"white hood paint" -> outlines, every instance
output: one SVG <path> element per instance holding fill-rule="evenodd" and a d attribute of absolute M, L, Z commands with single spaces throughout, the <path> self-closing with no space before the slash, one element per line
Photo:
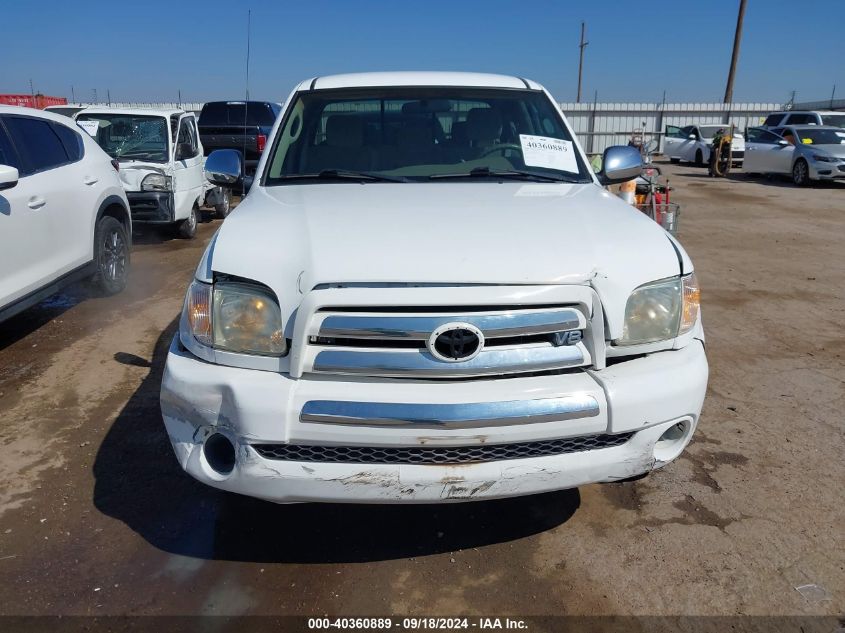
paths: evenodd
<path fill-rule="evenodd" d="M 196 272 L 199 278 L 207 278 L 209 270 L 263 282 L 276 292 L 286 319 L 301 302 L 301 293 L 326 283 L 420 283 L 517 285 L 526 284 L 592 284 L 601 297 L 614 335 L 620 328 L 629 292 L 643 283 L 680 274 L 679 257 L 665 231 L 643 214 L 595 184 L 448 183 L 392 183 L 291 185 L 266 188 L 256 187 L 225 221 Z"/>

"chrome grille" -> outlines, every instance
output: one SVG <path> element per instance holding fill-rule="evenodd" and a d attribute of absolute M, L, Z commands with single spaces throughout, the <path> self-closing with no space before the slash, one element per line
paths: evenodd
<path fill-rule="evenodd" d="M 585 343 L 576 339 L 572 344 L 563 344 L 562 333 L 578 331 L 583 335 L 589 325 L 587 317 L 579 308 L 568 305 L 525 306 L 429 307 L 391 307 L 322 308 L 314 316 L 313 326 L 308 333 L 309 371 L 329 374 L 413 378 L 460 378 L 501 374 L 515 374 L 582 367 L 591 363 L 591 356 Z M 438 358 L 429 351 L 426 344 L 434 331 L 448 324 L 467 324 L 480 330 L 484 338 L 484 348 L 475 357 L 465 361 L 447 362 Z"/>
<path fill-rule="evenodd" d="M 480 329 L 488 339 L 545 334 L 579 329 L 583 321 L 579 312 L 570 307 L 544 310 L 518 310 L 489 314 L 455 314 L 414 316 L 406 315 L 378 315 L 334 314 L 325 318 L 321 324 L 319 336 L 329 338 L 334 337 L 354 339 L 391 339 L 395 338 L 425 341 L 435 329 L 451 322 L 462 322 L 471 324 Z"/>
<path fill-rule="evenodd" d="M 419 446 L 409 447 L 326 446 L 275 444 L 252 444 L 253 448 L 264 458 L 287 461 L 376 464 L 439 464 L 443 465 L 488 462 L 558 455 L 608 448 L 622 445 L 632 437 L 633 432 L 613 435 L 608 434 L 507 444 L 481 444 L 472 446 L 450 447 Z"/>

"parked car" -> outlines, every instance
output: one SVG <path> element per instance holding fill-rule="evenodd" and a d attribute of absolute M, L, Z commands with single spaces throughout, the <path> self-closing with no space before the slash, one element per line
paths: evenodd
<path fill-rule="evenodd" d="M 208 184 L 203 173 L 204 159 L 202 146 L 197 133 L 195 115 L 178 109 L 166 110 L 131 109 L 101 109 L 90 107 L 76 115 L 77 124 L 94 137 L 103 150 L 121 164 L 120 177 L 127 194 L 134 223 L 175 226 L 180 237 L 189 239 L 195 237 L 201 205 L 212 205 L 220 217 L 226 217 L 230 207 L 230 191 Z"/>
<path fill-rule="evenodd" d="M 750 174 L 780 174 L 791 175 L 794 184 L 801 186 L 817 180 L 845 179 L 845 129 L 831 126 L 789 126 L 770 130 L 759 128 L 749 128 L 746 147 L 748 154 L 743 170 Z"/>
<path fill-rule="evenodd" d="M 664 141 L 664 154 L 669 157 L 672 163 L 677 163 L 681 161 L 692 162 L 699 166 L 707 164 L 710 159 L 711 146 L 713 139 L 720 131 L 729 131 L 729 126 L 720 124 L 709 124 L 705 125 L 692 125 L 681 127 L 667 125 Z M 740 166 L 744 159 L 745 146 L 743 134 L 735 130 L 733 136 L 731 146 L 732 162 Z"/>
<path fill-rule="evenodd" d="M 764 129 L 770 129 L 787 126 L 804 125 L 834 126 L 835 127 L 845 128 L 845 112 L 839 111 L 786 111 L 773 113 L 768 116 L 760 127 Z"/>
<path fill-rule="evenodd" d="M 279 502 L 439 502 L 508 497 L 634 477 L 675 460 L 689 442 L 699 420 L 708 375 L 694 266 L 681 245 L 657 224 L 601 186 L 634 178 L 643 171 L 639 151 L 632 147 L 609 147 L 597 176 L 553 98 L 537 83 L 513 77 L 465 73 L 374 73 L 316 78 L 295 87 L 270 138 L 250 193 L 215 236 L 198 265 L 167 360 L 160 394 L 164 422 L 180 466 L 199 480 L 219 488 Z M 219 149 L 208 158 L 207 173 L 216 184 L 234 185 L 244 176 L 239 152 Z"/>
<path fill-rule="evenodd" d="M 131 222 L 128 203 L 116 171 L 117 165 L 67 117 L 27 108 L 0 106 L 0 272 L 0 321 L 7 319 L 73 282 L 92 277 L 105 294 L 117 293 L 125 287 L 130 264 Z"/>
<path fill-rule="evenodd" d="M 54 106 L 48 106 L 43 110 L 45 111 L 66 116 L 66 117 L 73 118 L 75 114 L 86 108 L 85 106 L 63 105 L 56 105 Z"/>
<path fill-rule="evenodd" d="M 281 109 L 280 105 L 272 102 L 250 101 L 220 101 L 205 103 L 199 116 L 199 132 L 206 154 L 218 149 L 234 149 L 243 152 L 248 175 L 254 173 L 270 132 Z"/>

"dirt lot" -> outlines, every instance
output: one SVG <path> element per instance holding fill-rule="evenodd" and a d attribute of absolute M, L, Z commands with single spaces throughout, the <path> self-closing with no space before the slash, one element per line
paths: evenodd
<path fill-rule="evenodd" d="M 5 614 L 705 614 L 837 614 L 845 611 L 843 408 L 845 400 L 845 184 L 798 190 L 786 182 L 744 179 L 710 180 L 702 168 L 671 166 L 674 199 L 683 205 L 681 238 L 694 260 L 701 281 L 711 380 L 700 428 L 689 450 L 671 466 L 635 483 L 600 485 L 524 499 L 458 505 L 401 507 L 279 506 L 221 493 L 191 480 L 177 467 L 158 412 L 158 392 L 164 359 L 187 284 L 202 251 L 219 222 L 203 224 L 195 241 L 187 242 L 144 233 L 137 237 L 129 290 L 110 299 L 88 297 L 84 288 L 74 288 L 0 326 L 0 613 Z"/>

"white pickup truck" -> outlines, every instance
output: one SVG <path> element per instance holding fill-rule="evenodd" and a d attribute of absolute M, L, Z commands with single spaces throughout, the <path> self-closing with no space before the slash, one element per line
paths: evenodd
<path fill-rule="evenodd" d="M 560 110 L 542 85 L 515 77 L 461 73 L 377 73 L 319 77 L 296 86 L 276 123 L 248 196 L 218 231 L 198 265 L 167 360 L 161 390 L 162 416 L 180 465 L 208 485 L 277 502 L 423 503 L 509 497 L 635 477 L 674 460 L 690 441 L 699 419 L 709 375 L 693 264 L 680 244 L 658 225 L 601 186 L 634 178 L 642 171 L 637 150 L 618 146 L 605 151 L 602 173 L 594 174 Z M 237 186 L 244 176 L 239 154 L 221 149 L 209 157 L 205 173 L 218 185 Z"/>
<path fill-rule="evenodd" d="M 197 128 L 196 115 L 177 109 L 164 110 L 138 109 L 85 108 L 74 116 L 78 125 L 93 137 L 103 150 L 119 162 L 119 174 L 130 204 L 133 224 L 154 224 L 175 226 L 180 237 L 191 239 L 195 236 L 201 205 L 213 206 L 218 216 L 224 219 L 230 210 L 230 190 L 208 183 L 203 172 L 205 159 Z"/>

